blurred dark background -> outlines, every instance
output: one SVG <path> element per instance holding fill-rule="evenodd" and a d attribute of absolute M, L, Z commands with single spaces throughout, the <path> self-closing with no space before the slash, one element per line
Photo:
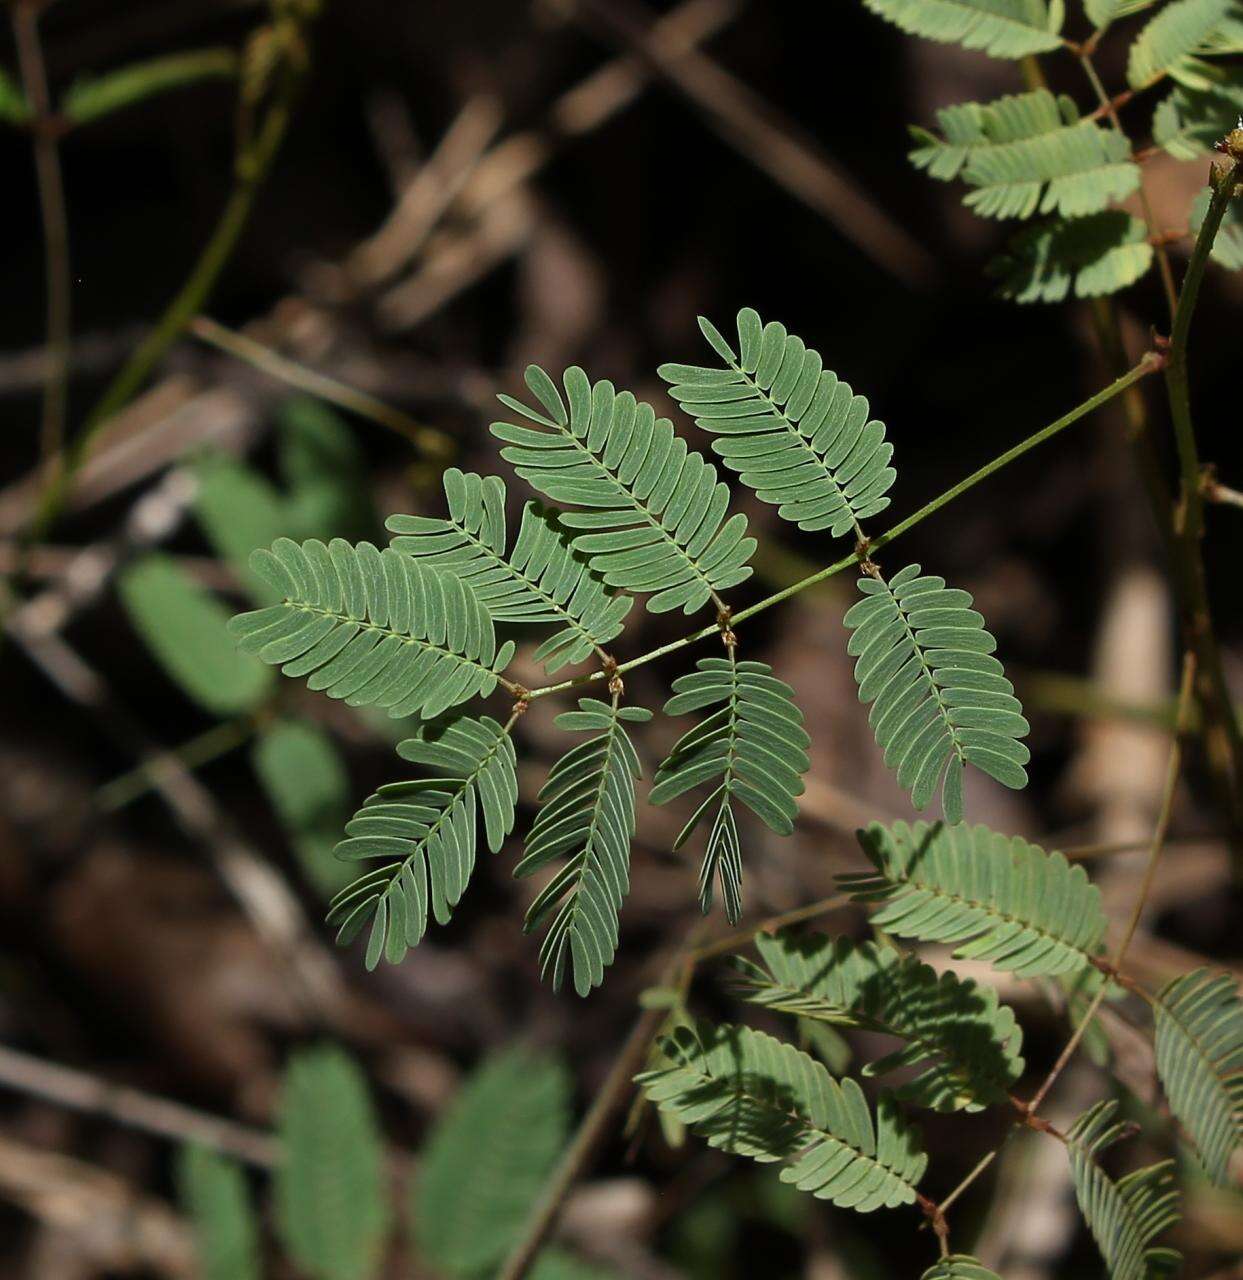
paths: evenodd
<path fill-rule="evenodd" d="M 378 397 L 427 429 L 421 447 L 348 409 L 332 420 L 358 503 L 353 535 L 379 538 L 388 511 L 439 513 L 441 466 L 504 472 L 487 432 L 495 390 L 518 391 L 524 364 L 581 364 L 669 410 L 655 366 L 703 356 L 697 314 L 728 330 L 740 305 L 781 320 L 869 399 L 896 446 L 895 520 L 1084 398 L 1116 373 L 1098 351 L 1088 304 L 1020 307 L 997 300 L 984 268 L 1010 230 L 972 217 L 954 185 L 933 184 L 906 163 L 907 127 L 948 103 L 1020 90 L 1014 65 L 906 38 L 853 3 L 818 6 L 739 0 L 402 3 L 328 2 L 312 33 L 312 65 L 287 137 L 205 314 L 299 363 Z M 243 605 L 235 571 L 195 517 L 193 487 L 204 459 L 243 458 L 276 483 L 304 402 L 285 383 L 190 335 L 175 345 L 63 519 L 22 559 L 23 480 L 37 463 L 43 317 L 41 222 L 27 131 L 0 130 L 0 256 L 1 566 L 25 600 L 43 601 L 33 646 L 7 638 L 0 654 L 0 1040 L 34 1056 L 264 1127 L 287 1049 L 327 1034 L 364 1061 L 393 1145 L 413 1149 L 464 1071 L 491 1047 L 521 1037 L 565 1052 L 585 1105 L 634 1017 L 635 998 L 694 917 L 694 862 L 669 852 L 676 814 L 643 814 L 618 960 L 603 989 L 584 1002 L 539 985 L 534 942 L 519 930 L 529 886 L 508 879 L 513 854 L 483 859 L 463 908 L 400 966 L 365 976 L 356 950 L 333 954 L 315 874 L 253 769 L 252 737 L 276 716 L 302 718 L 330 737 L 348 778 L 348 810 L 396 772 L 391 733 L 294 688 L 256 714 L 221 715 L 186 695 L 149 649 L 116 577 L 156 543 L 232 609 Z M 885 556 L 894 567 L 914 560 L 974 592 L 1031 713 L 1032 787 L 1016 796 L 981 782 L 967 796 L 976 819 L 1056 845 L 1143 839 L 1159 801 L 1177 642 L 1163 563 L 1117 407 L 1110 406 L 920 526 Z M 236 86 L 210 80 L 71 131 L 61 142 L 72 266 L 71 432 L 185 277 L 214 225 L 232 182 Z M 776 1183 L 696 1146 L 670 1152 L 648 1120 L 608 1143 L 569 1229 L 626 1275 L 904 1276 L 927 1264 L 923 1238 L 774 1194 Z M 851 589 L 845 575 L 748 625 L 743 645 L 793 684 L 815 740 L 804 824 L 789 842 L 748 829 L 748 921 L 830 895 L 833 873 L 852 865 L 853 827 L 910 808 L 873 750 L 839 626 Z M 145 1202 L 170 1197 L 166 1142 L 0 1082 L 0 1274 L 23 1278 L 184 1273 L 58 1208 L 55 1178 L 28 1154 L 56 1150 Z M 53 95 L 87 73 L 174 50 L 244 44 L 264 10 L 237 0 L 56 0 L 39 23 Z M 1194 760 L 1174 859 L 1136 961 L 1157 977 L 1205 955 L 1237 967 L 1241 952 L 1218 817 Z M 985 1182 L 965 1208 L 1011 1276 L 1096 1275 L 1067 1209 L 1066 1183 L 1034 1157 Z M 1191 374 L 1201 449 L 1229 484 L 1243 481 L 1239 426 L 1239 278 L 1212 271 L 1196 321 Z M 756 578 L 734 594 L 741 606 L 841 555 L 826 535 L 799 535 L 742 492 L 737 497 L 763 536 Z M 1206 550 L 1229 678 L 1243 688 L 1238 510 L 1211 509 Z M 930 1195 L 948 1190 L 998 1134 L 1001 1120 L 929 1119 Z M 1132 362 L 1166 323 L 1155 273 L 1118 302 Z M 1012 982 L 1028 1030 L 1030 1070 L 1047 1068 L 1064 1035 L 1047 999 Z M 1204 173 L 1158 160 L 1149 178 L 1161 225 L 1177 226 Z M 520 748 L 528 801 L 559 747 L 547 705 L 523 721 Z M 1208 1260 L 1239 1246 L 1238 1220 L 1207 1199 L 1186 1230 Z M 643 652 L 685 628 L 636 610 L 618 655 Z M 681 666 L 650 665 L 628 683 L 628 697 L 657 707 Z M 1175 477 L 1160 383 L 1143 383 L 1168 476 Z M 1136 870 L 1124 855 L 1101 872 L 1108 902 L 1125 901 Z M 717 975 L 704 974 L 698 996 L 709 1011 L 728 1006 Z M 658 723 L 643 749 L 649 772 L 674 733 Z M 141 767 L 171 751 L 161 787 Z M 1101 71 L 1119 86 L 1123 64 L 1104 49 Z M 1079 1104 L 1097 1086 L 1069 1076 Z"/>

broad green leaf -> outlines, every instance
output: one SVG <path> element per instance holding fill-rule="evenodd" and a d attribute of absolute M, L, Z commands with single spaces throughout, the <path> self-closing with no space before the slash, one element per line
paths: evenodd
<path fill-rule="evenodd" d="M 277 415 L 280 467 L 287 488 L 288 514 L 297 538 L 338 536 L 349 539 L 371 536 L 377 520 L 370 497 L 366 464 L 349 424 L 325 402 L 298 395 L 285 402 Z"/>
<path fill-rule="evenodd" d="M 213 549 L 237 574 L 250 596 L 259 604 L 273 604 L 279 597 L 270 584 L 250 568 L 249 559 L 255 549 L 296 532 L 291 523 L 283 497 L 262 474 L 244 463 L 225 455 L 215 455 L 205 459 L 194 469 L 197 486 L 194 501 L 195 515 Z"/>
<path fill-rule="evenodd" d="M 256 659 L 239 651 L 229 634 L 227 609 L 183 570 L 171 556 L 151 552 L 132 562 L 118 576 L 118 593 L 132 625 L 166 673 L 195 701 L 208 711 L 219 716 L 235 716 L 255 709 L 271 695 L 273 684 L 271 673 Z"/>

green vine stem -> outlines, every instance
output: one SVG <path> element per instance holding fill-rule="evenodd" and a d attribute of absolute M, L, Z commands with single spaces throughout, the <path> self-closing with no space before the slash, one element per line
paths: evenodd
<path fill-rule="evenodd" d="M 841 559 L 754 604 L 731 614 L 730 619 L 732 627 L 859 563 L 861 550 L 866 556 L 875 553 L 998 471 L 1124 392 L 1143 378 L 1163 367 L 1164 356 L 1150 351 L 1130 371 L 1052 423 L 1024 439 L 927 503 L 913 514 Z M 719 624 L 713 624 L 616 666 L 616 672 L 623 673 L 720 633 Z M 560 692 L 605 678 L 611 672 L 598 671 L 530 691 L 529 698 L 535 698 Z"/>
<path fill-rule="evenodd" d="M 190 274 L 149 335 L 139 345 L 90 412 L 83 427 L 52 468 L 28 535 L 30 541 L 42 537 L 59 515 L 77 474 L 104 426 L 137 394 L 161 359 L 206 304 L 249 219 L 252 207 L 286 134 L 296 96 L 305 71 L 300 62 L 287 61 L 257 132 L 241 145 L 235 165 L 234 185 L 214 230 Z"/>
<path fill-rule="evenodd" d="M 1196 694 L 1204 713 L 1206 751 L 1215 773 L 1229 784 L 1221 788 L 1236 831 L 1243 831 L 1243 739 L 1229 696 L 1209 604 L 1206 573 L 1200 545 L 1204 530 L 1202 471 L 1191 413 L 1188 365 L 1188 346 L 1191 324 L 1211 249 L 1231 199 L 1236 197 L 1238 162 L 1232 160 L 1215 169 L 1212 179 L 1213 196 L 1194 246 L 1178 302 L 1166 357 L 1165 377 L 1180 466 L 1180 497 L 1174 513 L 1172 550 L 1177 573 L 1188 591 L 1183 622 L 1186 646 L 1196 654 Z"/>

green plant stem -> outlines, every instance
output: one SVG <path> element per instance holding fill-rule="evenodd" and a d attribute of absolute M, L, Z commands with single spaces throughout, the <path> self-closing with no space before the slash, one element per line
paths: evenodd
<path fill-rule="evenodd" d="M 405 437 L 421 452 L 439 460 L 451 456 L 454 442 L 445 433 L 420 423 L 402 411 L 356 388 L 308 368 L 280 354 L 245 334 L 231 330 L 204 315 L 197 315 L 189 322 L 189 331 L 203 342 L 229 354 L 270 376 L 376 423 Z"/>
<path fill-rule="evenodd" d="M 49 464 L 62 448 L 68 397 L 68 373 L 71 332 L 71 278 L 67 216 L 55 121 L 52 110 L 38 26 L 42 0 L 13 0 L 12 23 L 23 89 L 30 107 L 34 157 L 43 228 L 46 305 L 45 365 L 40 437 L 42 463 Z"/>
<path fill-rule="evenodd" d="M 1161 357 L 1149 352 L 1131 370 L 1060 418 L 998 456 L 926 504 L 912 515 L 870 541 L 862 550 L 870 555 L 887 545 L 1007 465 L 1067 428 L 1161 367 Z M 860 562 L 860 551 L 856 551 L 756 603 L 732 614 L 730 621 L 733 627 Z M 714 624 L 618 665 L 616 671 L 622 674 L 719 633 L 719 626 Z M 560 692 L 605 678 L 608 672 L 596 671 L 591 673 L 530 691 L 528 697 L 533 698 Z"/>
<path fill-rule="evenodd" d="M 1182 622 L 1187 647 L 1197 655 L 1196 693 L 1203 711 L 1206 749 L 1215 774 L 1226 781 L 1220 789 L 1236 830 L 1243 831 L 1243 738 L 1230 698 L 1210 610 L 1201 542 L 1204 533 L 1202 471 L 1191 414 L 1188 365 L 1188 345 L 1192 320 L 1209 255 L 1234 190 L 1237 165 L 1218 178 L 1210 205 L 1196 240 L 1174 318 L 1165 367 L 1165 377 L 1179 460 L 1180 496 L 1174 513 L 1172 553 L 1187 592 Z"/>
<path fill-rule="evenodd" d="M 193 771 L 234 750 L 253 735 L 258 725 L 258 716 L 248 715 L 215 725 L 169 752 L 186 770 Z M 94 795 L 95 807 L 102 812 L 115 812 L 140 798 L 158 785 L 157 774 L 167 768 L 168 760 L 164 755 L 145 761 L 100 787 Z"/>
<path fill-rule="evenodd" d="M 84 464 L 99 433 L 141 388 L 157 364 L 206 303 L 222 271 L 231 256 L 248 221 L 257 193 L 268 173 L 286 133 L 300 77 L 294 70 L 287 70 L 255 138 L 238 157 L 233 188 L 211 236 L 189 276 L 147 338 L 136 349 L 88 415 L 87 420 L 50 475 L 28 536 L 34 540 L 44 535 L 60 513 L 79 468 Z"/>

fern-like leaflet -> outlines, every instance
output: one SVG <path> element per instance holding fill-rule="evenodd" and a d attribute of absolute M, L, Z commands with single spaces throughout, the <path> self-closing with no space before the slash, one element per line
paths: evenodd
<path fill-rule="evenodd" d="M 984 217 L 1027 218 L 1038 212 L 1081 218 L 1131 194 L 1139 184 L 1140 171 L 1124 135 L 1080 116 L 1073 99 L 1043 89 L 1005 97 L 989 104 L 961 103 L 937 112 L 944 138 L 922 130 L 912 131 L 921 145 L 910 155 L 913 163 L 941 181 L 961 177 L 971 189 L 963 202 Z"/>
<path fill-rule="evenodd" d="M 565 1142 L 570 1119 L 571 1081 L 563 1065 L 554 1058 L 520 1048 L 494 1053 L 475 1071 L 433 1126 L 422 1152 L 413 1205 L 413 1225 L 422 1260 L 446 1276 L 473 1277 L 493 1274 L 516 1238 Z"/>
<path fill-rule="evenodd" d="M 380 551 L 366 541 L 353 546 L 338 538 L 328 545 L 314 539 L 299 543 L 283 538 L 251 555 L 251 567 L 278 593 L 281 603 L 235 616 L 229 624 L 241 647 L 293 677 L 306 676 L 308 686 L 355 706 L 376 705 L 396 719 L 418 713 L 429 719 L 474 696 L 491 693 L 515 650 L 511 640 L 498 647 L 491 617 L 477 598 L 454 574 L 423 566 L 391 549 Z"/>
<path fill-rule="evenodd" d="M 989 264 L 989 272 L 1000 280 L 1000 295 L 1018 303 L 1042 302 L 1057 303 L 1072 295 L 1081 298 L 1106 296 L 1127 287 L 1143 277 L 1153 265 L 1155 251 L 1143 221 L 1121 210 L 1109 209 L 1086 217 L 1070 219 L 1056 218 L 1024 229 L 1010 243 L 1008 251 Z"/>
<path fill-rule="evenodd" d="M 864 1075 L 877 1075 L 922 1064 L 926 1069 L 896 1092 L 899 1098 L 942 1111 L 975 1111 L 1006 1100 L 1010 1087 L 1023 1071 L 1022 1034 L 1009 1007 L 999 1004 L 996 992 L 947 972 L 939 976 L 926 964 L 878 944 L 816 934 L 799 936 L 785 931 L 777 936 L 761 934 L 755 938 L 760 964 L 736 956 L 744 996 L 753 1003 L 802 1018 L 871 1030 L 906 1040 L 908 1046 L 866 1066 Z"/>
<path fill-rule="evenodd" d="M 979 49 L 995 57 L 1015 59 L 1052 50 L 1063 43 L 1059 34 L 1064 7 L 1060 0 L 1047 5 L 1046 0 L 864 0 L 866 7 L 909 33 L 944 43 L 958 43 L 969 49 Z"/>
<path fill-rule="evenodd" d="M 1226 974 L 1211 975 L 1203 968 L 1171 980 L 1161 991 L 1155 1001 L 1156 1056 L 1158 1072 L 1174 1114 L 1191 1135 L 1205 1169 L 1216 1185 L 1227 1186 L 1232 1155 L 1243 1142 L 1243 1006 L 1234 980 Z"/>
<path fill-rule="evenodd" d="M 840 876 L 839 884 L 861 902 L 884 904 L 872 918 L 874 925 L 899 936 L 958 945 L 955 956 L 986 961 L 1001 970 L 1027 977 L 1073 972 L 1092 962 L 1106 926 L 1098 888 L 1091 884 L 1084 869 L 1021 839 L 993 833 L 987 827 L 899 822 L 888 828 L 876 822 L 858 834 L 861 846 L 874 870 Z"/>
<path fill-rule="evenodd" d="M 572 545 L 609 586 L 648 594 L 647 608 L 657 613 L 681 607 L 688 614 L 752 574 L 747 563 L 757 543 L 746 535 L 746 518 L 741 513 L 727 518 L 729 493 L 712 465 L 673 434 L 672 425 L 628 392 L 617 393 L 607 380 L 592 384 L 581 369 L 573 366 L 564 373 L 565 400 L 548 374 L 533 365 L 526 372 L 527 385 L 546 410 L 548 417 L 508 396 L 499 397 L 505 405 L 534 423 L 536 427 L 498 422 L 490 430 L 508 445 L 500 452 L 535 489 L 554 501 L 588 509 L 561 513 L 561 524 L 572 532 Z"/>
<path fill-rule="evenodd" d="M 658 769 L 648 800 L 659 806 L 703 783 L 716 780 L 716 785 L 691 816 L 673 844 L 679 850 L 703 819 L 715 808 L 699 881 L 700 906 L 705 915 L 711 909 L 714 877 L 719 878 L 727 920 L 735 924 L 741 913 L 741 861 L 739 839 L 732 803 L 736 798 L 778 834 L 790 834 L 797 812 L 796 797 L 804 791 L 801 776 L 810 767 L 805 749 L 810 743 L 790 687 L 773 677 L 767 663 L 738 660 L 731 644 L 726 658 L 699 659 L 696 672 L 676 679 L 664 714 L 677 716 L 711 706 L 717 709 L 681 737 Z"/>
<path fill-rule="evenodd" d="M 647 1097 L 663 1111 L 681 1120 L 716 1148 L 764 1163 L 791 1160 L 781 1173 L 782 1180 L 842 1207 L 864 1212 L 911 1203 L 927 1163 L 916 1132 L 904 1120 L 892 1098 L 882 1095 L 874 1119 L 859 1085 L 849 1077 L 837 1083 L 823 1066 L 798 1049 L 746 1027 L 702 1024 L 697 1028 L 679 1027 L 658 1046 L 669 1062 L 637 1077 Z"/>
<path fill-rule="evenodd" d="M 1136 1171 L 1116 1181 L 1108 1176 L 1097 1161 L 1099 1156 L 1123 1137 L 1126 1126 L 1115 1120 L 1117 1102 L 1103 1101 L 1078 1118 L 1066 1135 L 1077 1200 L 1113 1280 L 1155 1280 L 1177 1274 L 1182 1258 L 1174 1249 L 1153 1245 L 1153 1240 L 1179 1219 L 1173 1161 L 1165 1161 Z"/>
<path fill-rule="evenodd" d="M 1243 24 L 1243 9 L 1238 0 L 1171 0 L 1145 25 L 1131 46 L 1127 74 L 1132 89 L 1139 90 L 1158 81 L 1167 75 L 1196 89 L 1210 86 L 1214 77 L 1206 73 L 1200 57 L 1237 50 L 1226 36 Z"/>
<path fill-rule="evenodd" d="M 780 515 L 808 531 L 828 528 L 837 537 L 890 505 L 886 494 L 897 475 L 889 464 L 894 447 L 885 441 L 885 424 L 870 418 L 869 401 L 824 367 L 822 357 L 775 320 L 764 325 L 755 310 L 745 307 L 737 314 L 738 352 L 706 318 L 698 322 L 707 340 L 727 366 L 725 370 L 673 364 L 662 365 L 658 373 L 671 384 L 670 393 L 699 426 L 717 436 L 712 448 L 763 501 L 778 505 Z"/>
<path fill-rule="evenodd" d="M 482 477 L 450 467 L 442 477 L 450 516 L 446 519 L 403 515 L 390 516 L 385 527 L 395 534 L 390 546 L 426 564 L 459 575 L 498 623 L 557 624 L 562 628 L 544 642 L 533 656 L 552 673 L 564 665 L 579 662 L 620 634 L 633 601 L 628 596 L 611 593 L 570 548 L 567 534 L 558 526 L 556 513 L 529 502 L 523 510 L 517 538 L 508 551 L 504 482 L 497 476 Z"/>
<path fill-rule="evenodd" d="M 416 737 L 398 744 L 400 757 L 436 771 L 441 776 L 384 785 L 370 797 L 346 827 L 347 838 L 336 847 L 337 857 L 353 861 L 379 860 L 379 864 L 339 893 L 330 904 L 328 923 L 339 926 L 338 943 L 347 944 L 371 921 L 366 957 L 367 969 L 373 969 L 382 957 L 395 964 L 424 937 L 429 911 L 440 924 L 447 923 L 467 884 L 474 865 L 477 841 L 477 809 L 482 811 L 486 846 L 496 854 L 513 827 L 518 794 L 514 747 L 508 732 L 491 717 L 459 717 L 443 725 L 425 726 Z"/>
<path fill-rule="evenodd" d="M 915 809 L 923 810 L 941 785 L 943 810 L 949 823 L 963 820 L 962 786 L 964 764 L 971 763 L 1008 787 L 1025 787 L 1029 751 L 1019 740 L 1029 729 L 1000 662 L 991 655 L 996 646 L 968 592 L 947 588 L 944 578 L 921 574 L 919 565 L 910 565 L 886 581 L 878 575 L 860 578 L 859 587 L 865 598 L 846 612 L 845 625 L 853 631 L 847 651 L 857 658 L 855 673 L 861 701 L 874 703 L 869 718 L 887 765 L 896 770 L 899 783 L 911 790 Z"/>
<path fill-rule="evenodd" d="M 529 908 L 524 927 L 529 933 L 552 917 L 540 950 L 541 971 L 559 991 L 568 964 L 572 964 L 575 990 L 583 996 L 602 981 L 605 968 L 612 962 L 618 940 L 618 915 L 629 886 L 630 843 L 635 829 L 634 782 L 641 774 L 639 760 L 625 730 L 625 724 L 649 721 L 652 712 L 638 707 L 619 707 L 616 694 L 611 704 L 584 698 L 579 701 L 580 710 L 562 713 L 556 720 L 558 728 L 590 732 L 594 735 L 558 759 L 539 795 L 540 810 L 525 843 L 524 856 L 513 873 L 518 877 L 530 876 L 556 858 L 567 858 Z"/>

